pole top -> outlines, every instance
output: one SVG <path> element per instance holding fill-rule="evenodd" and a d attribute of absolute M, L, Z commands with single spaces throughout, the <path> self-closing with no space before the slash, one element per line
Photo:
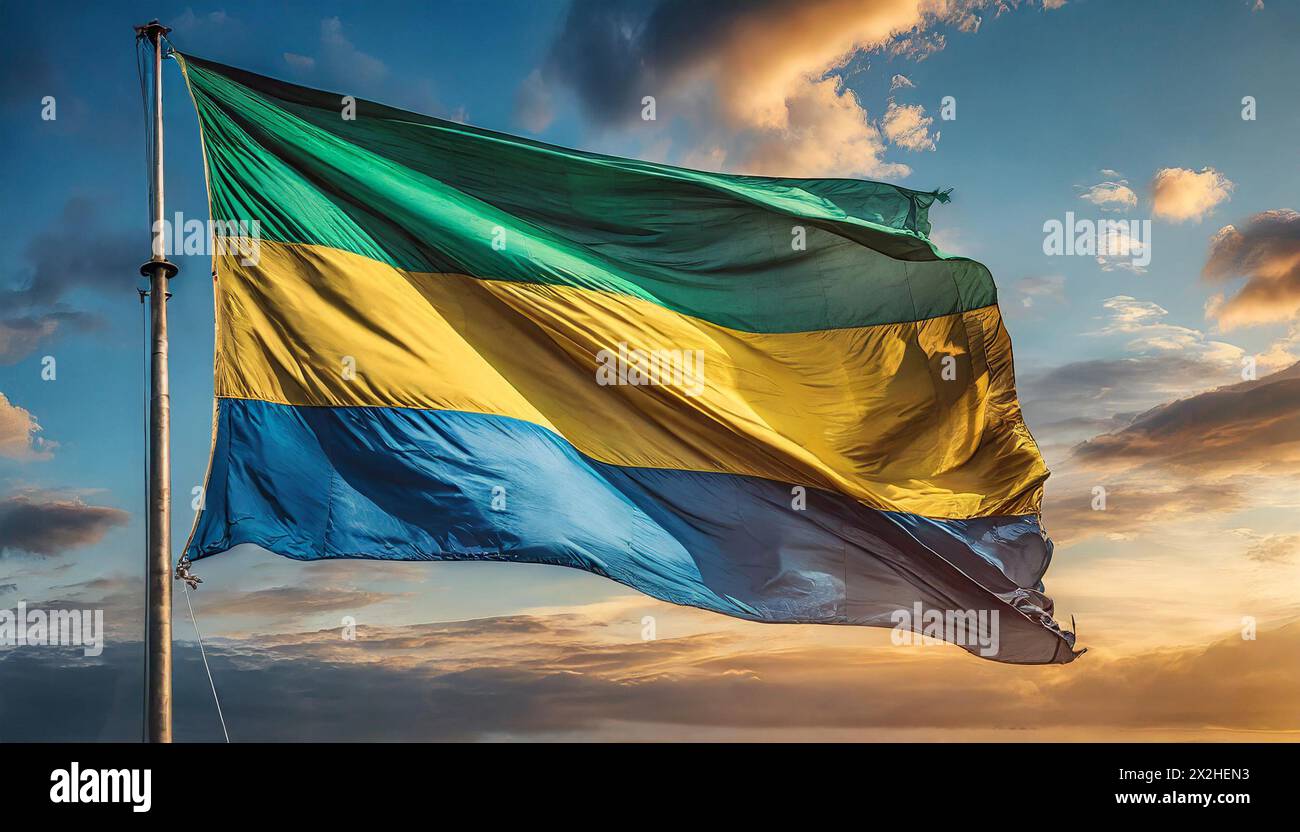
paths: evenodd
<path fill-rule="evenodd" d="M 146 24 L 134 26 L 134 30 L 138 37 L 148 38 L 149 40 L 153 41 L 170 33 L 172 29 L 162 24 L 157 19 L 153 19 Z"/>

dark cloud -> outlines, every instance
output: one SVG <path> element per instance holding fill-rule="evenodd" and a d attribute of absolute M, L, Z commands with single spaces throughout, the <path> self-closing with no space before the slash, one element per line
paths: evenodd
<path fill-rule="evenodd" d="M 132 277 L 148 254 L 146 242 L 148 231 L 143 206 L 140 213 L 141 227 L 137 233 L 105 229 L 99 206 L 93 200 L 83 197 L 73 197 L 67 201 L 59 218 L 49 227 L 33 236 L 26 246 L 25 255 L 29 267 L 26 276 L 18 279 L 18 284 L 0 292 L 0 305 L 10 312 L 49 308 L 63 299 L 66 294 L 76 289 L 87 288 L 100 292 L 120 291 L 134 285 Z"/>
<path fill-rule="evenodd" d="M 1275 474 L 1300 471 L 1300 363 L 1259 380 L 1237 384 L 1165 404 L 1143 413 L 1124 429 L 1093 438 L 1074 449 L 1074 458 L 1089 467 L 1110 468 L 1147 465 L 1167 470 L 1190 472 L 1198 476 L 1264 472 Z"/>
<path fill-rule="evenodd" d="M 997 730 L 1022 729 L 1091 730 L 1095 736 L 1124 737 L 1129 730 L 1228 730 L 1285 732 L 1300 729 L 1300 665 L 1291 660 L 1300 646 L 1300 624 L 1261 633 L 1257 642 L 1230 637 L 1204 648 L 1159 651 L 1123 658 L 1095 656 L 1066 668 L 1011 668 L 981 663 L 955 651 L 939 653 L 811 644 L 793 647 L 717 633 L 647 642 L 602 643 L 561 616 L 555 629 L 549 617 L 518 617 L 376 631 L 382 650 L 364 639 L 346 643 L 333 631 L 278 640 L 211 640 L 208 654 L 233 740 L 459 740 L 557 735 L 613 739 L 667 730 L 680 737 L 720 729 L 755 740 L 779 731 Z M 0 655 L 0 739 L 130 739 L 138 730 L 139 644 L 112 643 L 98 662 L 28 650 Z M 175 657 L 176 733 L 180 740 L 220 740 L 219 728 L 196 649 L 180 642 Z"/>
<path fill-rule="evenodd" d="M 740 4 L 726 0 L 717 3 L 637 2 L 630 0 L 575 0 L 570 6 L 563 28 L 553 44 L 542 75 L 573 88 L 588 115 L 603 123 L 628 122 L 637 116 L 641 97 L 654 87 L 657 75 L 671 76 L 685 57 L 699 47 L 693 45 L 714 32 L 721 21 L 738 16 Z M 658 54 L 668 46 L 662 34 L 679 28 L 681 21 L 694 15 L 700 18 L 701 25 L 668 54 Z M 534 80 L 530 92 L 534 96 L 543 88 Z"/>
<path fill-rule="evenodd" d="M 0 365 L 16 363 L 47 341 L 68 330 L 86 332 L 103 328 L 101 317 L 69 306 L 68 296 L 80 290 L 107 293 L 127 291 L 135 285 L 138 266 L 147 256 L 147 227 L 143 222 L 139 235 L 105 228 L 98 204 L 88 198 L 76 197 L 68 200 L 58 220 L 31 238 L 24 251 L 25 266 L 7 276 L 7 283 L 0 292 Z"/>
<path fill-rule="evenodd" d="M 828 41 L 820 27 L 838 22 L 839 33 L 862 30 L 826 57 L 825 64 L 856 47 L 872 47 L 888 42 L 891 23 L 906 29 L 921 23 L 924 17 L 914 2 L 896 2 L 893 10 L 882 4 L 854 4 L 831 0 L 715 0 L 705 3 L 687 0 L 574 0 L 563 27 L 553 44 L 543 74 L 574 89 L 588 115 L 608 125 L 637 119 L 642 95 L 661 94 L 694 76 L 705 64 L 720 63 L 725 74 L 747 61 L 742 45 L 746 40 L 761 52 L 766 44 L 777 62 L 794 63 Z"/>
<path fill-rule="evenodd" d="M 78 499 L 62 499 L 37 495 L 17 494 L 0 500 L 0 553 L 17 551 L 40 555 L 58 555 L 74 548 L 98 542 L 111 529 L 125 524 L 129 518 L 127 512 L 114 508 L 88 505 Z"/>
<path fill-rule="evenodd" d="M 1138 357 L 1082 361 L 1022 374 L 1017 386 L 1027 422 L 1040 441 L 1075 443 L 1098 432 L 1116 430 L 1127 425 L 1139 414 L 1160 403 L 1213 385 L 1216 378 L 1229 378 L 1222 364 L 1196 357 L 1171 352 Z"/>
<path fill-rule="evenodd" d="M 31 354 L 41 344 L 47 342 L 63 331 L 92 332 L 100 330 L 105 326 L 101 317 L 90 313 L 75 311 L 62 307 L 56 310 L 41 313 L 0 317 L 0 366 L 12 365 Z"/>
<path fill-rule="evenodd" d="M 0 76 L 0 100 L 8 110 L 17 111 L 27 107 L 34 119 L 39 112 L 41 96 L 58 93 L 62 85 L 58 82 L 56 64 L 51 58 L 49 51 L 29 45 L 21 46 L 13 43 L 14 49 L 5 55 L 5 70 Z"/>
<path fill-rule="evenodd" d="M 1264 211 L 1251 217 L 1244 229 L 1240 230 L 1231 225 L 1223 227 L 1213 238 L 1203 273 L 1205 279 L 1220 283 L 1244 277 L 1246 282 L 1235 295 L 1225 300 L 1221 294 L 1211 302 L 1208 313 L 1226 328 L 1290 320 L 1300 315 L 1300 213 L 1287 209 Z"/>
<path fill-rule="evenodd" d="M 677 154 L 684 165 L 771 175 L 906 177 L 910 167 L 883 159 L 889 140 L 913 147 L 930 139 L 913 130 L 883 132 L 843 79 L 846 65 L 856 54 L 899 47 L 895 52 L 917 60 L 927 51 L 916 44 L 942 49 L 943 38 L 923 38 L 926 28 L 971 18 L 971 10 L 988 6 L 987 0 L 962 0 L 941 4 L 912 0 L 866 3 L 849 0 L 659 0 L 653 3 L 624 0 L 575 0 L 541 68 L 524 79 L 516 99 L 516 120 L 530 129 L 542 129 L 551 120 L 551 87 L 570 89 L 588 118 L 600 126 L 647 128 L 654 142 L 685 145 Z M 646 95 L 654 97 L 657 121 L 681 128 L 671 140 L 641 118 Z M 908 112 L 912 123 L 926 120 L 918 105 Z"/>

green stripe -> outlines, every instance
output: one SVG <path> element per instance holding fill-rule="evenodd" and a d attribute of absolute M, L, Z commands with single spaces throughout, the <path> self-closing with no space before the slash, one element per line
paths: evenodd
<path fill-rule="evenodd" d="M 724 326 L 751 332 L 792 332 L 915 321 L 995 304 L 995 286 L 985 266 L 941 253 L 928 241 L 928 207 L 941 195 L 859 180 L 771 178 L 714 174 L 569 150 L 357 100 L 355 121 L 342 118 L 341 96 L 288 84 L 187 56 L 182 61 L 203 129 L 214 220 L 259 220 L 264 240 L 331 246 L 409 270 L 571 286 L 634 296 Z M 804 228 L 806 249 L 792 247 L 795 226 Z M 494 249 L 493 239 L 504 239 L 505 250 Z"/>

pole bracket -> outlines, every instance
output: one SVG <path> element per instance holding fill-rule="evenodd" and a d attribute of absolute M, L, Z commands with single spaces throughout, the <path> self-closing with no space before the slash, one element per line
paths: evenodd
<path fill-rule="evenodd" d="M 140 274 L 145 277 L 150 278 L 154 276 L 155 271 L 160 267 L 163 271 L 163 278 L 170 279 L 175 276 L 179 271 L 179 267 L 170 261 L 164 259 L 162 260 L 151 260 L 144 263 L 140 268 Z"/>

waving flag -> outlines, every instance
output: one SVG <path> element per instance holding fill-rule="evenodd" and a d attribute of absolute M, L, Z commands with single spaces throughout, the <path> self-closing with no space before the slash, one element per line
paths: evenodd
<path fill-rule="evenodd" d="M 257 246 L 216 257 L 216 420 L 205 504 L 185 553 L 194 560 L 249 542 L 294 559 L 501 560 L 569 566 L 602 575 L 660 599 L 760 621 L 876 625 L 945 638 L 987 658 L 1020 663 L 1069 662 L 1075 637 L 1055 624 L 1040 582 L 1052 550 L 1037 518 L 1047 470 L 1019 412 L 1008 340 L 987 268 L 941 252 L 928 242 L 930 205 L 944 196 L 865 181 L 719 175 L 570 150 L 276 81 L 198 58 L 178 55 L 200 118 L 213 220 L 257 229 Z"/>

